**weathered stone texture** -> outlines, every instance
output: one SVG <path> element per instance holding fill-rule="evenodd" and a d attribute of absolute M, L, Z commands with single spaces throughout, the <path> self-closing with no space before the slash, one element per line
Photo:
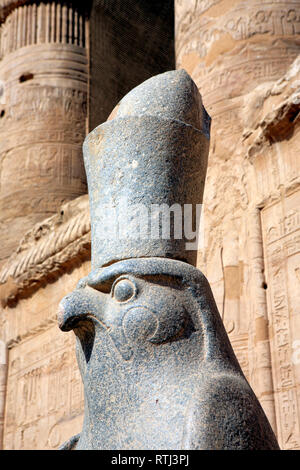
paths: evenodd
<path fill-rule="evenodd" d="M 299 192 L 299 145 L 297 141 L 298 128 L 299 98 L 300 6 L 298 1 L 248 1 L 232 0 L 184 1 L 176 0 L 176 43 L 177 67 L 186 69 L 198 85 L 205 105 L 212 118 L 212 138 L 204 197 L 205 225 L 205 248 L 199 255 L 198 265 L 206 272 L 211 284 L 226 327 L 238 358 L 265 410 L 283 448 L 290 449 L 300 448 L 299 407 L 300 378 L 299 371 L 299 346 L 300 330 L 295 305 L 297 301 L 299 255 L 297 246 L 299 234 L 299 204 L 297 200 Z M 269 230 L 274 238 L 274 243 L 268 239 Z"/>
<path fill-rule="evenodd" d="M 13 306 L 20 298 L 29 296 L 38 289 L 59 278 L 63 272 L 68 271 L 79 265 L 84 261 L 90 259 L 90 222 L 88 196 L 84 195 L 60 207 L 57 214 L 35 225 L 24 237 L 17 250 L 7 261 L 2 268 L 0 280 L 0 294 L 2 306 Z"/>

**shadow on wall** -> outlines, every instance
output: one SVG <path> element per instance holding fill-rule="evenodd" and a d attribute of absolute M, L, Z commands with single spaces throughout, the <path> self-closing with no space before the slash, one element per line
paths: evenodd
<path fill-rule="evenodd" d="M 139 84 L 152 76 L 175 68 L 174 31 L 174 0 L 125 0 L 95 0 L 92 7 L 90 25 L 91 34 L 90 47 L 90 80 L 89 131 L 105 121 L 113 108 L 126 93 Z"/>

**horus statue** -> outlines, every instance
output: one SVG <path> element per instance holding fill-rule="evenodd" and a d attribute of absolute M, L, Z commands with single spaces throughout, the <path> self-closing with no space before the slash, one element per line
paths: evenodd
<path fill-rule="evenodd" d="M 197 208 L 202 202 L 209 147 L 210 119 L 204 108 L 196 85 L 184 70 L 176 70 L 153 77 L 135 88 L 122 99 L 107 121 L 88 135 L 83 146 L 85 167 L 87 175 L 91 216 L 92 253 L 90 274 L 79 282 L 77 288 L 62 300 L 59 311 L 59 325 L 62 331 L 73 330 L 76 336 L 76 353 L 84 387 L 84 419 L 82 431 L 64 444 L 62 450 L 103 449 L 118 450 L 133 449 L 171 450 L 190 449 L 278 449 L 278 444 L 264 412 L 243 373 L 235 356 L 205 276 L 195 267 L 197 250 L 191 240 L 191 230 L 186 230 L 185 222 L 190 218 L 190 225 L 199 229 Z M 170 208 L 170 231 L 166 229 L 165 218 L 152 208 Z"/>

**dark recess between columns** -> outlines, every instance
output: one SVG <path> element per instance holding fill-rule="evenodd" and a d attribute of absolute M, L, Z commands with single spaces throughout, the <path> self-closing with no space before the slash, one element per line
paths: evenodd
<path fill-rule="evenodd" d="M 106 120 L 112 110 L 123 96 L 136 86 L 152 76 L 175 68 L 174 33 L 174 0 L 95 0 L 92 6 L 90 20 L 90 91 L 89 114 L 89 130 L 93 129 Z"/>

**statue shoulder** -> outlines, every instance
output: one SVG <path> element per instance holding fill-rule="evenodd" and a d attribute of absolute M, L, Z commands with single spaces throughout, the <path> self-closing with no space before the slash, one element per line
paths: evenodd
<path fill-rule="evenodd" d="M 62 451 L 71 450 L 76 450 L 76 448 L 78 441 L 80 437 L 80 433 L 72 437 L 59 447 L 58 451 L 59 450 L 64 450 Z"/>
<path fill-rule="evenodd" d="M 247 381 L 242 375 L 224 372 L 214 375 L 203 382 L 195 392 L 187 410 L 186 421 L 183 443 L 184 448 L 193 449 L 262 450 L 275 450 L 279 449 L 275 436 L 262 408 Z"/>

